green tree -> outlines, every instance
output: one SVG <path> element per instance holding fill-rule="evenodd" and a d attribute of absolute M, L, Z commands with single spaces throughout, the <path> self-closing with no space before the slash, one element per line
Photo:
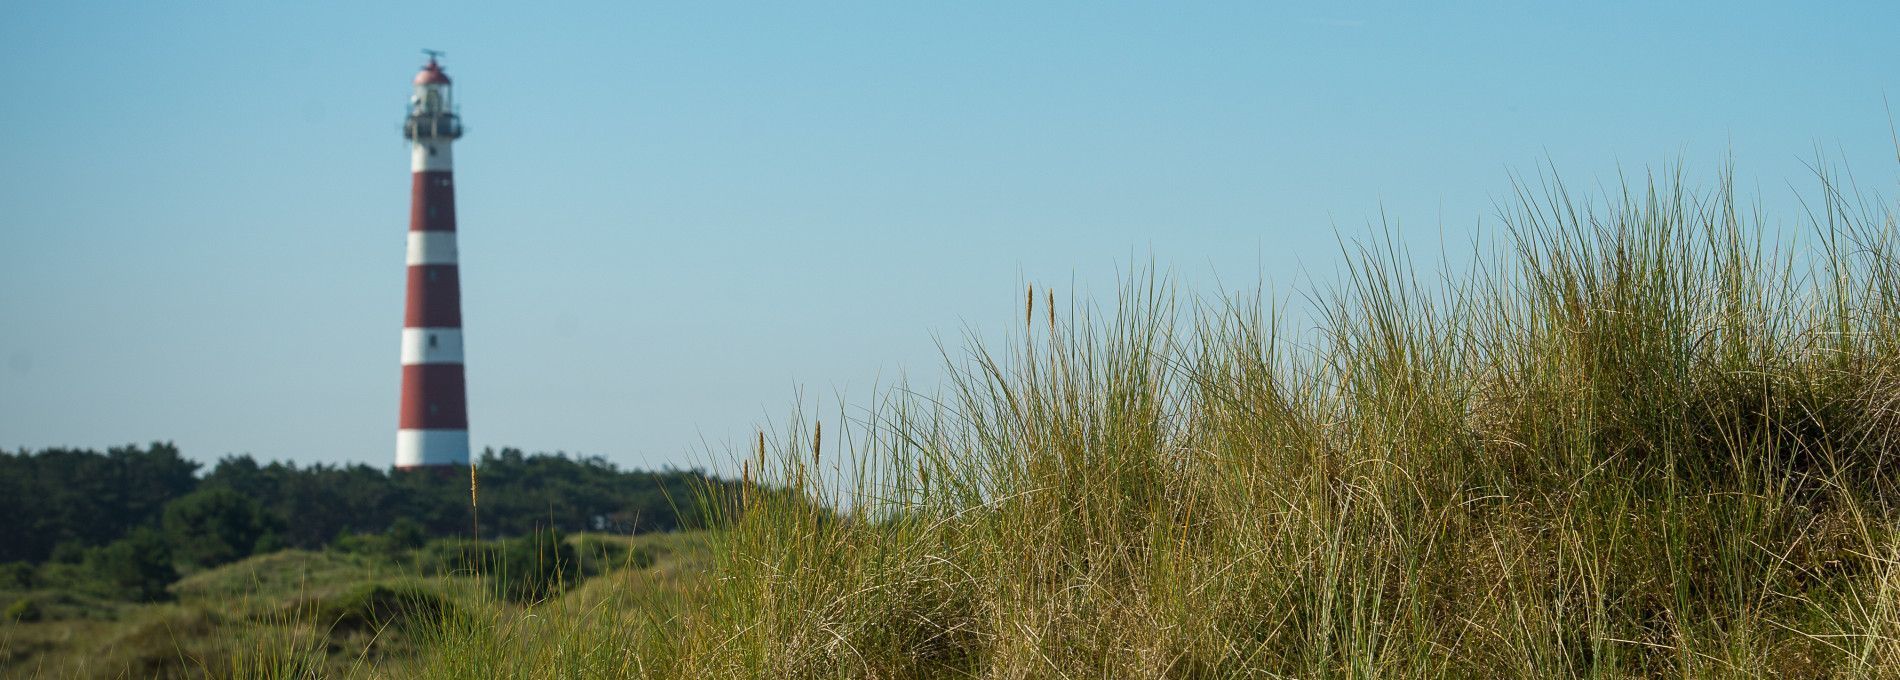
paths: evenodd
<path fill-rule="evenodd" d="M 170 598 L 165 586 L 176 580 L 178 575 L 172 564 L 172 556 L 166 541 L 157 531 L 140 526 L 125 537 L 106 546 L 89 551 L 86 561 L 87 568 L 111 595 L 135 601 L 156 601 Z"/>
<path fill-rule="evenodd" d="M 147 524 L 170 501 L 195 489 L 198 464 L 183 458 L 175 445 L 157 441 L 147 447 L 116 447 L 104 452 L 57 448 L 33 452 L 0 453 L 0 561 L 24 560 L 35 562 L 46 560 L 60 543 L 71 543 L 83 548 L 106 545 L 135 526 Z"/>
<path fill-rule="evenodd" d="M 4 615 L 4 620 L 13 622 L 26 623 L 36 622 L 44 619 L 44 614 L 36 599 L 32 597 L 24 597 L 17 600 L 8 607 Z"/>
<path fill-rule="evenodd" d="M 37 585 L 37 576 L 35 567 L 31 563 L 21 562 L 9 562 L 0 565 L 0 588 L 7 589 L 29 589 Z"/>
<path fill-rule="evenodd" d="M 166 506 L 163 521 L 166 534 L 179 559 L 192 567 L 205 568 L 233 561 L 250 555 L 264 537 L 272 534 L 273 524 L 256 501 L 228 488 L 217 487 L 198 491 L 177 500 Z"/>
<path fill-rule="evenodd" d="M 409 550 L 421 548 L 425 544 L 427 538 L 422 526 L 414 520 L 405 517 L 396 519 L 385 533 L 387 539 L 391 548 L 399 550 Z"/>
<path fill-rule="evenodd" d="M 140 526 L 159 528 L 172 542 L 181 566 L 208 566 L 283 547 L 321 549 L 340 536 L 372 535 L 387 539 L 396 550 L 419 544 L 412 529 L 419 527 L 424 538 L 468 535 L 472 531 L 467 468 L 445 474 L 403 472 L 360 465 L 300 465 L 282 462 L 261 463 L 250 455 L 226 456 L 201 481 L 196 477 L 197 463 L 186 460 L 170 443 L 156 442 L 146 447 L 117 447 L 105 452 L 60 448 L 0 454 L 0 561 L 53 562 L 72 567 L 57 572 L 82 576 L 84 555 Z M 497 538 L 523 537 L 543 526 L 570 532 L 642 533 L 708 525 L 695 500 L 701 492 L 734 484 L 696 470 L 651 472 L 620 469 L 601 457 L 538 453 L 508 448 L 486 451 L 480 456 L 482 536 Z"/>

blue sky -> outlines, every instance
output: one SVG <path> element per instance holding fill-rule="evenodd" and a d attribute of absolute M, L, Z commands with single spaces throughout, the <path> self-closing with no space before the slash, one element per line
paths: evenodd
<path fill-rule="evenodd" d="M 469 132 L 456 151 L 472 436 L 476 445 L 591 453 L 631 466 L 692 465 L 806 399 L 858 403 L 902 374 L 927 387 L 940 376 L 938 344 L 1012 328 L 1024 281 L 1099 299 L 1130 265 L 1154 261 L 1194 294 L 1264 284 L 1277 292 L 1336 275 L 1339 233 L 1360 235 L 1384 213 L 1426 264 L 1484 237 L 1513 172 L 1533 174 L 1547 164 L 1581 187 L 1682 160 L 1701 182 L 1732 157 L 1743 189 L 1790 224 L 1817 152 L 1851 167 L 1864 189 L 1888 191 L 1899 176 L 1883 98 L 1900 95 L 1900 10 L 1892 4 L 1625 3 L 1295 4 L 917 3 L 807 4 L 619 3 L 492 7 L 423 3 L 21 3 L 0 11 L 0 447 L 94 446 L 171 439 L 202 461 L 237 452 L 308 462 L 390 462 L 394 444 L 409 166 L 398 123 L 423 46 L 444 50 Z"/>

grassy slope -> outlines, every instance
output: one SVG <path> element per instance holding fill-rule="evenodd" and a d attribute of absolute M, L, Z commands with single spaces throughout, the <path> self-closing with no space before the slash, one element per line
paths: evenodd
<path fill-rule="evenodd" d="M 89 611 L 49 611 L 43 622 L 9 624 L 0 635 L 0 647 L 7 649 L 5 671 L 10 676 L 82 677 L 175 675 L 208 668 L 225 669 L 261 642 L 260 636 L 288 631 L 294 602 L 337 592 L 384 576 L 394 568 L 360 556 L 292 550 L 261 556 L 192 575 L 175 584 L 176 602 L 148 605 L 103 602 Z M 25 595 L 53 601 L 78 597 L 69 593 L 42 592 Z M 281 646 L 289 640 L 268 644 Z"/>
<path fill-rule="evenodd" d="M 46 603 L 43 622 L 0 624 L 0 677 L 288 677 L 306 673 L 322 676 L 410 677 L 426 664 L 446 628 L 507 626 L 553 604 L 506 605 L 484 595 L 470 576 L 418 577 L 414 566 L 373 556 L 289 550 L 252 558 L 188 576 L 171 587 L 177 601 L 152 605 L 118 603 L 58 592 L 12 593 L 0 598 L 34 597 Z M 670 589 L 702 572 L 707 561 L 704 535 L 676 534 L 627 538 L 595 535 L 570 537 L 573 544 L 615 547 L 589 567 L 603 572 L 575 587 L 559 601 L 621 605 L 641 593 Z M 653 557 L 650 567 L 614 569 L 627 548 L 637 548 Z"/>

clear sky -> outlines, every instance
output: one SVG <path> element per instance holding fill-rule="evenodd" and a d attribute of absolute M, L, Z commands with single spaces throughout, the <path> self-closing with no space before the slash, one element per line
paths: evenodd
<path fill-rule="evenodd" d="M 0 447 L 88 446 L 171 439 L 201 461 L 239 452 L 303 462 L 391 462 L 395 437 L 410 166 L 398 125 L 422 47 L 442 49 L 469 132 L 455 150 L 473 443 L 586 453 L 632 466 L 693 465 L 806 399 L 860 401 L 901 374 L 928 385 L 940 374 L 937 342 L 1012 328 L 1025 281 L 1101 298 L 1129 266 L 1152 260 L 1197 294 L 1334 277 L 1339 233 L 1360 234 L 1384 212 L 1421 254 L 1468 249 L 1509 189 L 1509 172 L 1534 174 L 1547 162 L 1579 186 L 1681 160 L 1703 181 L 1732 156 L 1743 187 L 1786 217 L 1818 151 L 1851 166 L 1864 189 L 1891 190 L 1898 175 L 1883 97 L 1900 98 L 1900 3 L 1463 3 L 1447 11 L 1410 3 L 613 3 L 609 4 L 247 3 L 10 3 L 0 8 Z"/>

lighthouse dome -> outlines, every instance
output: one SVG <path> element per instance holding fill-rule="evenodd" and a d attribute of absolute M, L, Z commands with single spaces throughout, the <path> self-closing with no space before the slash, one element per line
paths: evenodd
<path fill-rule="evenodd" d="M 443 71 L 433 58 L 417 75 L 414 81 L 414 85 L 450 84 L 451 80 Z"/>

